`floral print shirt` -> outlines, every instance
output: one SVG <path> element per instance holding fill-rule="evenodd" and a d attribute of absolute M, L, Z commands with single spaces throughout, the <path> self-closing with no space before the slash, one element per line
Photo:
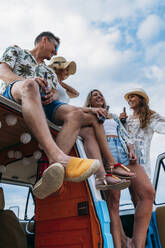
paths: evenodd
<path fill-rule="evenodd" d="M 150 179 L 151 177 L 151 173 L 150 154 L 150 148 L 151 142 L 154 132 L 161 134 L 165 134 L 165 117 L 163 117 L 157 113 L 153 113 L 151 117 L 150 122 L 146 128 L 140 128 L 140 123 L 138 118 L 134 118 L 133 116 L 129 116 L 126 121 L 125 127 L 131 139 L 133 140 L 134 144 L 134 148 L 138 161 L 144 168 Z"/>
<path fill-rule="evenodd" d="M 16 74 L 25 78 L 30 78 L 39 77 L 43 78 L 47 73 L 47 80 L 50 84 L 51 87 L 55 88 L 56 86 L 57 80 L 58 82 L 57 77 L 53 70 L 47 66 L 44 62 L 40 64 L 39 65 L 31 53 L 27 50 L 21 49 L 20 47 L 16 46 L 9 46 L 5 51 L 0 59 L 0 63 L 4 62 L 4 63 L 8 64 L 12 71 Z M 3 94 L 8 84 L 7 83 L 0 80 L 0 94 Z"/>

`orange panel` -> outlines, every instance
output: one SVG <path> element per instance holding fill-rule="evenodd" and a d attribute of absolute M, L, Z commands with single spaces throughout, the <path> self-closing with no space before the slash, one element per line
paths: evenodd
<path fill-rule="evenodd" d="M 61 193 L 52 195 L 43 200 L 36 199 L 36 213 L 35 217 L 36 221 L 36 248 L 43 247 L 70 247 L 75 248 L 79 247 L 86 248 L 98 247 L 98 243 L 102 243 L 100 228 L 99 224 L 96 217 L 94 207 L 89 193 L 87 189 L 87 183 L 83 182 L 79 183 L 64 182 L 64 188 Z M 82 202 L 87 202 L 89 206 L 89 215 L 78 216 L 78 203 Z"/>
<path fill-rule="evenodd" d="M 89 191 L 87 182 L 76 183 L 68 182 L 64 182 L 62 189 L 58 192 L 51 195 L 45 199 L 41 200 L 35 198 L 36 204 L 36 211 L 35 215 L 36 225 L 36 238 L 35 247 L 38 248 L 50 248 L 48 247 L 57 248 L 95 248 L 102 247 L 102 239 L 100 225 L 97 219 L 91 196 Z M 84 215 L 79 216 L 78 209 L 78 203 L 86 203 L 89 207 Z M 75 146 L 70 153 L 73 156 L 78 156 Z"/>
<path fill-rule="evenodd" d="M 60 220 L 44 221 L 39 222 L 39 223 L 36 228 L 36 236 L 37 234 L 36 242 L 36 246 L 37 248 L 44 247 L 78 247 L 91 248 L 91 236 L 88 234 L 90 233 L 89 216 L 77 216 L 79 217 L 65 218 Z"/>

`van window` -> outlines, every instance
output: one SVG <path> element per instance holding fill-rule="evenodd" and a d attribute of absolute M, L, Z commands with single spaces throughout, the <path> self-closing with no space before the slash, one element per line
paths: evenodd
<path fill-rule="evenodd" d="M 0 183 L 0 187 L 2 187 L 4 192 L 5 202 L 5 209 L 11 209 L 16 215 L 20 220 L 25 220 L 31 219 L 34 215 L 34 202 L 31 191 L 29 186 L 16 185 L 14 184 Z"/>

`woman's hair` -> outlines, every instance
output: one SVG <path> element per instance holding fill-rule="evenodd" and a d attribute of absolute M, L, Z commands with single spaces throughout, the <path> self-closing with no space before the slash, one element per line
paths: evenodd
<path fill-rule="evenodd" d="M 107 105 L 104 97 L 102 93 L 100 93 L 102 92 L 96 89 L 94 89 L 88 93 L 84 106 L 85 107 L 90 107 L 91 105 L 91 101 L 92 93 L 95 91 L 99 92 L 103 97 L 104 101 L 104 103 L 102 107 L 105 108 L 106 108 Z"/>
<path fill-rule="evenodd" d="M 146 101 L 144 97 L 137 95 L 139 97 L 140 101 L 138 106 L 137 107 L 137 113 L 139 117 L 140 124 L 140 128 L 143 128 L 147 127 L 148 123 L 149 124 L 151 116 L 154 112 L 153 110 L 150 110 L 149 106 Z"/>

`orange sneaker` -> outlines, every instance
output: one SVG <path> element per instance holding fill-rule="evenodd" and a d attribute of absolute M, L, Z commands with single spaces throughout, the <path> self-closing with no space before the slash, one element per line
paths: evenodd
<path fill-rule="evenodd" d="M 65 180 L 75 182 L 80 182 L 84 180 L 93 174 L 95 174 L 98 169 L 99 169 L 100 165 L 100 164 L 99 160 L 90 159 L 78 158 L 72 157 L 71 159 L 65 168 Z"/>

